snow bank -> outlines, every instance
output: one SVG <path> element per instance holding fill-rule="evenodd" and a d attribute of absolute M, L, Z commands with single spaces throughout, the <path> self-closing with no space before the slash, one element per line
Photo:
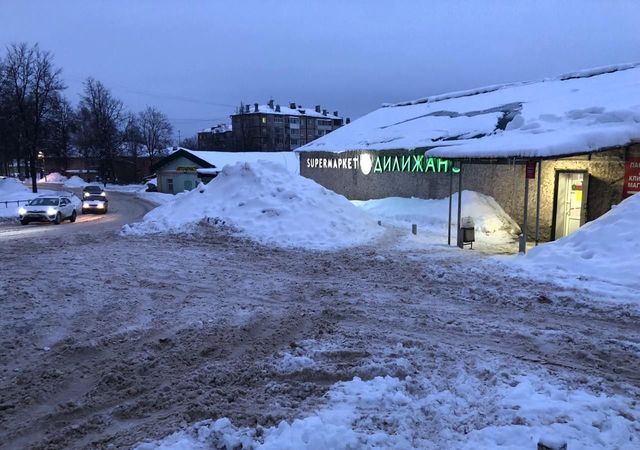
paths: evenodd
<path fill-rule="evenodd" d="M 640 235 L 637 230 L 640 219 L 640 195 L 636 194 L 626 199 L 603 216 L 586 224 L 571 234 L 559 240 L 541 245 L 531 250 L 526 257 L 518 257 L 516 261 L 554 274 L 563 273 L 589 279 L 598 279 L 628 286 L 640 288 Z"/>
<path fill-rule="evenodd" d="M 175 200 L 150 211 L 141 222 L 123 227 L 123 234 L 142 234 L 166 232 L 189 232 L 198 224 L 203 222 L 228 226 L 245 236 L 262 243 L 288 247 L 301 247 L 315 249 L 333 249 L 366 243 L 380 235 L 382 231 L 373 220 L 343 197 L 328 190 L 309 179 L 291 173 L 283 166 L 266 161 L 251 163 L 241 163 L 225 166 L 219 175 L 207 185 L 200 185 L 196 190 L 176 195 Z"/>
<path fill-rule="evenodd" d="M 351 201 L 357 206 L 375 218 L 389 223 L 406 226 L 416 223 L 419 230 L 426 230 L 439 236 L 447 236 L 449 198 L 439 199 L 426 199 L 391 197 L 382 199 L 365 201 Z M 462 191 L 462 217 L 469 216 L 473 218 L 476 232 L 482 234 L 475 237 L 484 241 L 499 242 L 512 241 L 520 232 L 519 227 L 492 197 L 473 191 Z M 452 196 L 452 214 L 453 230 L 456 230 L 457 214 L 457 193 Z"/>
<path fill-rule="evenodd" d="M 19 205 L 15 201 L 22 200 L 20 201 L 29 200 L 35 196 L 21 181 L 15 178 L 0 178 L 0 219 L 17 219 Z M 4 202 L 13 202 L 11 203 L 2 203 Z"/>
<path fill-rule="evenodd" d="M 5 200 L 8 196 L 12 196 L 16 194 L 25 193 L 31 192 L 21 181 L 16 178 L 0 178 L 0 200 Z"/>
<path fill-rule="evenodd" d="M 0 219 L 17 219 L 19 206 L 17 201 L 20 201 L 20 205 L 24 205 L 29 200 L 42 195 L 62 195 L 69 196 L 76 206 L 80 205 L 80 201 L 76 196 L 69 192 L 46 190 L 41 190 L 37 193 L 32 193 L 30 189 L 19 180 L 15 178 L 4 178 L 0 180 Z M 10 202 L 5 204 L 4 202 Z"/>
<path fill-rule="evenodd" d="M 88 185 L 88 183 L 78 176 L 74 175 L 64 182 L 63 185 L 70 188 L 83 187 L 87 185 Z"/>
<path fill-rule="evenodd" d="M 53 172 L 48 174 L 46 176 L 42 178 L 37 181 L 39 183 L 63 184 L 66 180 L 67 182 L 67 177 L 57 172 Z"/>
<path fill-rule="evenodd" d="M 145 191 L 147 188 L 147 184 L 108 184 L 104 189 L 108 192 L 136 193 Z M 101 186 L 103 184 L 97 183 Z"/>
<path fill-rule="evenodd" d="M 177 197 L 172 194 L 163 193 L 157 192 L 147 192 L 144 190 L 136 192 L 136 197 L 143 199 L 155 204 L 160 205 L 171 202 Z"/>
<path fill-rule="evenodd" d="M 453 448 L 462 449 L 497 448 L 508 450 L 535 448 L 540 440 L 566 442 L 569 448 L 637 448 L 640 443 L 635 419 L 640 413 L 640 408 L 633 400 L 619 396 L 608 396 L 555 383 L 546 376 L 497 374 L 489 370 L 472 375 L 461 368 L 459 375 L 448 381 L 448 387 L 440 388 L 427 379 L 377 377 L 366 382 L 356 377 L 352 381 L 335 383 L 326 395 L 327 405 L 304 418 L 266 428 L 235 428 L 227 418 L 201 422 L 185 430 L 177 432 L 158 442 L 139 444 L 136 450 L 161 450 L 227 448 L 284 449 L 412 449 L 430 449 Z"/>

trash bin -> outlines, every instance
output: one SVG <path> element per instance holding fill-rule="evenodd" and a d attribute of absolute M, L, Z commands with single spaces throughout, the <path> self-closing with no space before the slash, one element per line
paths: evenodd
<path fill-rule="evenodd" d="M 462 218 L 461 219 L 459 234 L 459 240 L 458 245 L 460 248 L 464 248 L 464 245 L 470 245 L 471 250 L 473 247 L 473 243 L 475 240 L 475 225 L 472 217 L 467 216 Z"/>

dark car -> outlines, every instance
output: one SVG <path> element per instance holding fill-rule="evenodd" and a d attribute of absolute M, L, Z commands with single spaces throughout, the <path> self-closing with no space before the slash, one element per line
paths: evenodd
<path fill-rule="evenodd" d="M 97 195 L 98 196 L 106 197 L 106 194 L 103 188 L 99 186 L 95 185 L 88 185 L 83 188 L 82 197 L 83 200 L 88 197 Z"/>

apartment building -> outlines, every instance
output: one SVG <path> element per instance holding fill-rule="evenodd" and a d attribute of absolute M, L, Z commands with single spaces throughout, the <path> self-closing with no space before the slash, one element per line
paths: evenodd
<path fill-rule="evenodd" d="M 343 125 L 345 121 L 339 115 L 337 110 L 331 113 L 317 105 L 313 108 L 306 108 L 291 102 L 288 107 L 277 104 L 272 100 L 265 104 L 241 105 L 236 114 L 232 115 L 232 134 L 234 151 L 286 151 L 295 149 L 329 133 Z M 349 123 L 348 117 L 345 123 Z"/>
<path fill-rule="evenodd" d="M 227 124 L 219 124 L 217 125 L 203 130 L 197 133 L 198 150 L 213 150 L 224 151 L 233 150 L 233 140 L 231 128 L 231 125 Z"/>

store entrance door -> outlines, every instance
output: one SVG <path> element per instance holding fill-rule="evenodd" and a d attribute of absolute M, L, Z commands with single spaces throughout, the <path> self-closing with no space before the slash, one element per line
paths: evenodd
<path fill-rule="evenodd" d="M 584 224 L 586 217 L 586 206 L 588 178 L 588 173 L 584 172 L 558 172 L 557 177 L 555 205 L 556 203 L 555 228 L 555 239 L 558 239 L 571 233 Z"/>

